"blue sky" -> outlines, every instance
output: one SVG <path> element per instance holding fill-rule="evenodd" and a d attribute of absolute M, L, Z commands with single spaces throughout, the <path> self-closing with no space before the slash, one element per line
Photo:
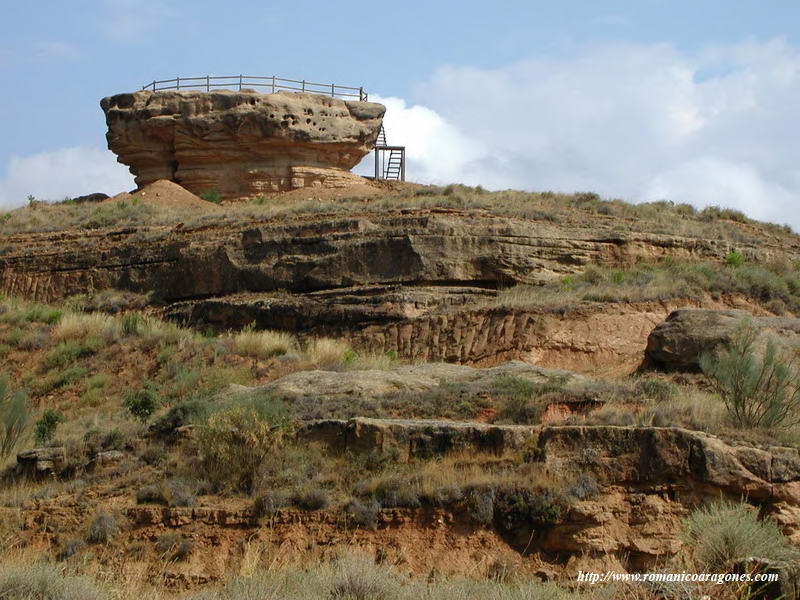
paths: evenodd
<path fill-rule="evenodd" d="M 665 198 L 701 205 L 720 204 L 738 207 L 759 218 L 800 225 L 794 206 L 800 194 L 800 168 L 797 164 L 800 124 L 800 3 L 793 1 L 750 2 L 610 1 L 468 3 L 464 2 L 273 2 L 154 0 L 93 0 L 21 2 L 1 0 L 0 77 L 4 84 L 0 154 L 0 207 L 22 204 L 29 193 L 51 199 L 92 191 L 118 192 L 130 185 L 130 178 L 105 147 L 105 124 L 98 103 L 102 96 L 135 89 L 153 78 L 229 74 L 278 75 L 364 87 L 388 105 L 387 126 L 390 142 L 409 146 L 409 178 L 440 183 L 459 181 L 494 188 L 588 190 L 636 201 Z"/>

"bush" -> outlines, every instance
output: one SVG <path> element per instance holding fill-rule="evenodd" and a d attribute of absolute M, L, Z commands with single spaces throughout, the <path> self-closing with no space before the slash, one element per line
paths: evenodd
<path fill-rule="evenodd" d="M 362 502 L 354 498 L 345 508 L 346 516 L 356 525 L 362 528 L 372 531 L 377 530 L 378 518 L 382 506 L 374 500 L 370 501 Z"/>
<path fill-rule="evenodd" d="M 636 381 L 635 388 L 636 392 L 642 395 L 646 398 L 659 403 L 671 400 L 678 394 L 678 388 L 674 383 L 666 379 L 655 377 L 642 377 Z"/>
<path fill-rule="evenodd" d="M 736 331 L 728 344 L 711 353 L 701 355 L 700 364 L 702 370 L 721 397 L 727 409 L 738 427 L 767 427 L 796 424 L 800 419 L 797 410 L 800 405 L 800 376 L 797 365 L 797 358 L 779 350 L 774 340 L 769 339 L 762 354 L 757 354 L 755 346 L 759 331 L 746 321 Z"/>
<path fill-rule="evenodd" d="M 34 393 L 40 394 L 44 394 L 63 387 L 71 385 L 79 381 L 88 375 L 89 369 L 82 367 L 75 366 L 62 370 L 56 369 L 39 378 L 33 382 L 32 386 Z"/>
<path fill-rule="evenodd" d="M 240 491 L 250 491 L 253 487 L 254 481 L 259 468 L 268 461 L 271 454 L 282 445 L 289 432 L 289 426 L 283 423 L 273 423 L 266 419 L 255 409 L 235 406 L 211 416 L 204 425 L 198 427 L 196 439 L 200 458 L 200 466 L 205 477 L 216 486 L 228 485 Z"/>
<path fill-rule="evenodd" d="M 772 560 L 785 560 L 795 554 L 774 521 L 767 519 L 760 521 L 755 510 L 745 504 L 736 504 L 724 502 L 696 509 L 685 519 L 681 536 L 685 550 L 698 570 L 724 572 L 730 569 L 734 561 L 751 556 Z"/>
<path fill-rule="evenodd" d="M 34 432 L 36 442 L 40 445 L 45 445 L 53 439 L 57 426 L 65 421 L 64 415 L 59 411 L 52 409 L 47 409 L 42 415 L 35 425 Z"/>
<path fill-rule="evenodd" d="M 216 204 L 221 204 L 221 195 L 219 191 L 215 189 L 211 189 L 213 190 L 208 190 L 199 194 L 199 197 L 204 200 Z"/>
<path fill-rule="evenodd" d="M 190 507 L 195 505 L 196 501 L 196 486 L 191 485 L 188 481 L 176 478 L 161 483 L 161 484 L 145 486 L 137 494 L 137 504 L 144 504 L 153 503 L 173 507 Z"/>
<path fill-rule="evenodd" d="M 86 539 L 88 543 L 97 544 L 106 544 L 110 542 L 117 533 L 117 524 L 116 520 L 112 515 L 103 512 L 98 514 L 93 520 L 90 525 L 87 532 Z"/>
<path fill-rule="evenodd" d="M 56 560 L 60 561 L 64 561 L 81 552 L 85 546 L 84 540 L 74 539 L 64 543 L 56 556 Z"/>
<path fill-rule="evenodd" d="M 495 521 L 502 531 L 512 532 L 525 527 L 546 525 L 555 523 L 561 516 L 566 507 L 566 500 L 563 496 L 552 490 L 544 488 L 531 488 L 516 486 L 500 487 L 496 492 L 494 511 Z"/>
<path fill-rule="evenodd" d="M 293 498 L 293 504 L 305 510 L 321 510 L 327 508 L 330 503 L 328 492 L 320 488 L 311 488 L 297 493 Z"/>
<path fill-rule="evenodd" d="M 129 390 L 125 392 L 123 400 L 124 405 L 133 417 L 143 423 L 147 422 L 152 414 L 157 410 L 161 403 L 157 393 L 153 390 L 148 388 L 142 388 L 138 390 Z"/>
<path fill-rule="evenodd" d="M 48 369 L 65 367 L 80 359 L 93 355 L 101 349 L 103 345 L 102 340 L 93 337 L 78 341 L 73 340 L 62 342 L 46 354 L 42 362 L 43 366 Z"/>
<path fill-rule="evenodd" d="M 20 390 L 14 393 L 9 390 L 7 377 L 0 374 L 0 458 L 4 458 L 12 453 L 24 436 L 30 418 L 27 406 L 27 398 L 24 392 Z"/>
<path fill-rule="evenodd" d="M 161 437 L 168 437 L 174 435 L 177 429 L 192 423 L 197 423 L 202 421 L 210 414 L 210 407 L 207 401 L 198 399 L 191 399 L 179 403 L 170 408 L 168 412 L 156 419 L 151 428 L 154 433 Z"/>
<path fill-rule="evenodd" d="M 156 551 L 160 554 L 167 560 L 178 561 L 184 560 L 190 556 L 193 550 L 193 542 L 189 539 L 181 536 L 175 533 L 168 533 L 159 537 L 156 542 Z"/>
<path fill-rule="evenodd" d="M 138 313 L 132 312 L 128 312 L 122 317 L 121 330 L 124 336 L 136 336 L 140 333 L 143 323 L 143 319 Z"/>
<path fill-rule="evenodd" d="M 272 517 L 279 509 L 291 506 L 292 500 L 289 494 L 280 490 L 271 490 L 260 494 L 256 497 L 253 503 L 253 515 L 257 518 Z"/>
<path fill-rule="evenodd" d="M 494 384 L 494 391 L 503 400 L 497 415 L 497 420 L 521 424 L 533 424 L 538 423 L 546 406 L 545 396 L 563 393 L 567 378 L 557 377 L 553 378 L 544 383 L 535 383 L 519 377 L 504 375 L 497 378 Z"/>
<path fill-rule="evenodd" d="M 725 256 L 725 260 L 726 264 L 730 266 L 737 267 L 744 265 L 746 261 L 744 256 L 741 252 L 737 251 L 733 251 Z"/>
<path fill-rule="evenodd" d="M 102 451 L 113 450 L 121 450 L 126 447 L 127 441 L 125 435 L 117 428 L 108 431 L 104 431 L 94 428 L 87 431 L 84 435 L 83 439 L 87 454 L 92 455 L 96 454 Z"/>
<path fill-rule="evenodd" d="M 492 523 L 494 515 L 494 510 L 495 494 L 493 488 L 488 487 L 484 488 L 476 488 L 468 491 L 466 497 L 466 504 L 467 512 L 472 520 L 478 524 L 486 526 Z"/>
<path fill-rule="evenodd" d="M 334 600 L 395 600 L 401 596 L 402 585 L 400 579 L 385 567 L 380 567 L 365 556 L 348 554 L 337 561 L 329 599 Z"/>

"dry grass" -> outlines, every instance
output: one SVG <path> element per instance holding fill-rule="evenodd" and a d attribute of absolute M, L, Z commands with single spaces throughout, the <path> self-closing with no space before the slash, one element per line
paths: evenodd
<path fill-rule="evenodd" d="M 306 360 L 312 364 L 321 367 L 329 367 L 341 364 L 344 359 L 347 352 L 350 351 L 350 347 L 345 341 L 328 338 L 315 338 L 307 342 L 303 353 Z"/>
<path fill-rule="evenodd" d="M 98 205 L 90 203 L 36 203 L 0 215 L 0 234 L 11 235 L 17 233 L 127 226 L 149 226 L 155 229 L 138 233 L 146 240 L 164 235 L 157 227 L 185 221 L 187 228 L 200 227 L 212 223 L 238 223 L 311 214 L 347 216 L 357 213 L 383 213 L 387 211 L 409 209 L 455 209 L 471 212 L 480 211 L 497 215 L 540 221 L 589 226 L 623 234 L 628 231 L 642 231 L 711 239 L 722 239 L 734 242 L 757 241 L 759 233 L 752 226 L 777 234 L 789 234 L 789 227 L 756 223 L 737 211 L 712 207 L 699 212 L 688 205 L 663 201 L 639 204 L 632 204 L 616 199 L 606 200 L 593 193 L 564 194 L 551 192 L 529 192 L 510 190 L 493 192 L 461 185 L 443 187 L 409 184 L 383 187 L 372 200 L 358 194 L 348 197 L 346 189 L 336 197 L 321 197 L 313 188 L 299 194 L 274 194 L 249 201 L 226 203 L 221 213 L 190 217 L 170 206 L 153 206 L 128 202 Z"/>
<path fill-rule="evenodd" d="M 100 313 L 68 313 L 63 315 L 57 325 L 53 328 L 52 335 L 57 341 L 81 340 L 91 337 L 99 338 L 108 341 L 116 340 L 121 332 L 118 320 L 108 315 Z"/>
<path fill-rule="evenodd" d="M 247 330 L 231 335 L 233 350 L 240 355 L 264 359 L 287 354 L 296 348 L 296 338 L 291 334 L 286 332 L 267 330 L 256 331 L 252 330 Z"/>
<path fill-rule="evenodd" d="M 501 291 L 490 303 L 499 307 L 534 306 L 551 310 L 564 310 L 585 301 L 606 303 L 658 301 L 678 298 L 701 300 L 709 295 L 716 297 L 726 294 L 736 294 L 748 297 L 779 315 L 787 311 L 800 312 L 800 270 L 794 265 L 782 264 L 764 265 L 747 263 L 739 266 L 708 262 L 680 262 L 666 260 L 658 263 L 643 263 L 625 268 L 588 266 L 580 275 L 570 276 L 539 286 L 521 285 Z"/>

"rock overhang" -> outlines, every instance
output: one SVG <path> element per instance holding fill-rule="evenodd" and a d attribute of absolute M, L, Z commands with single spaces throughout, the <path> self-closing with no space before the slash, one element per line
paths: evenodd
<path fill-rule="evenodd" d="M 108 146 L 135 176 L 137 185 L 141 187 L 159 179 L 169 179 L 197 194 L 214 191 L 224 198 L 251 197 L 266 193 L 316 185 L 339 187 L 361 180 L 349 172 L 374 147 L 386 108 L 376 103 L 340 99 L 318 94 L 281 91 L 265 95 L 251 90 L 181 91 L 141 91 L 104 97 L 99 103 L 106 116 Z"/>

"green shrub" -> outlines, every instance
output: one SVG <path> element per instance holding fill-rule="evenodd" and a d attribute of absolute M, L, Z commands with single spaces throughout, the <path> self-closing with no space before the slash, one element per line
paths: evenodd
<path fill-rule="evenodd" d="M 93 355 L 103 347 L 103 343 L 102 339 L 90 337 L 83 340 L 71 340 L 60 343 L 54 348 L 46 354 L 42 362 L 43 366 L 48 369 L 65 367 L 80 359 Z"/>
<path fill-rule="evenodd" d="M 27 395 L 21 390 L 12 393 L 8 386 L 8 378 L 4 375 L 0 375 L 0 458 L 4 458 L 12 453 L 24 436 L 30 417 L 27 405 Z"/>
<path fill-rule="evenodd" d="M 543 488 L 530 488 L 519 486 L 504 486 L 497 489 L 494 507 L 494 521 L 502 531 L 511 532 L 531 526 L 540 526 L 554 523 L 560 518 L 566 507 L 566 498 L 554 490 Z"/>
<path fill-rule="evenodd" d="M 746 261 L 742 253 L 738 251 L 733 251 L 726 255 L 725 260 L 726 264 L 730 266 L 737 267 L 744 265 Z"/>
<path fill-rule="evenodd" d="M 272 453 L 282 446 L 290 430 L 286 423 L 274 423 L 264 418 L 256 409 L 233 406 L 210 416 L 206 422 L 197 428 L 196 442 L 203 476 L 216 486 L 230 486 L 237 490 L 252 491 L 258 470 L 269 460 Z"/>
<path fill-rule="evenodd" d="M 800 381 L 796 358 L 779 349 L 774 340 L 770 338 L 763 353 L 756 353 L 756 342 L 759 332 L 752 324 L 745 322 L 739 326 L 729 343 L 712 352 L 701 355 L 700 364 L 702 370 L 721 397 L 736 425 L 742 427 L 766 427 L 796 424 L 800 419 L 797 411 L 800 404 Z"/>
<path fill-rule="evenodd" d="M 735 504 L 723 502 L 695 509 L 684 521 L 681 537 L 686 551 L 698 570 L 722 572 L 729 570 L 734 561 L 751 556 L 772 560 L 784 560 L 797 553 L 790 548 L 787 540 L 781 533 L 776 523 L 769 519 L 759 520 L 756 510 L 744 504 Z"/>
<path fill-rule="evenodd" d="M 218 204 L 221 202 L 221 195 L 219 191 L 214 189 L 200 193 L 199 197 L 206 201 Z"/>
<path fill-rule="evenodd" d="M 175 435 L 176 430 L 184 426 L 194 423 L 201 423 L 211 413 L 211 408 L 208 401 L 199 399 L 191 399 L 179 403 L 171 407 L 168 412 L 156 419 L 151 428 L 159 437 L 169 437 Z"/>
<path fill-rule="evenodd" d="M 152 389 L 146 387 L 138 390 L 129 390 L 125 392 L 123 399 L 124 406 L 127 408 L 131 415 L 142 423 L 146 423 L 152 415 L 159 407 L 161 403 L 158 394 Z"/>
<path fill-rule="evenodd" d="M 519 377 L 508 375 L 502 375 L 494 381 L 494 391 L 502 401 L 497 416 L 497 420 L 521 424 L 533 424 L 538 423 L 546 407 L 545 396 L 563 393 L 567 380 L 563 377 L 553 377 L 545 383 L 536 383 Z"/>
<path fill-rule="evenodd" d="M 23 320 L 31 322 L 40 322 L 50 324 L 55 324 L 62 318 L 62 311 L 45 305 L 33 303 L 23 312 Z"/>
<path fill-rule="evenodd" d="M 128 312 L 122 317 L 121 329 L 122 333 L 127 336 L 136 336 L 140 333 L 143 323 L 142 316 L 135 312 Z"/>
<path fill-rule="evenodd" d="M 43 445 L 51 441 L 54 437 L 57 426 L 65 421 L 65 417 L 61 412 L 54 409 L 47 409 L 36 423 L 34 429 L 35 439 L 38 445 Z"/>
<path fill-rule="evenodd" d="M 75 383 L 87 376 L 90 372 L 88 368 L 75 366 L 67 368 L 62 370 L 57 368 L 52 370 L 43 376 L 34 380 L 32 384 L 32 391 L 36 394 L 46 394 L 52 391 Z"/>

